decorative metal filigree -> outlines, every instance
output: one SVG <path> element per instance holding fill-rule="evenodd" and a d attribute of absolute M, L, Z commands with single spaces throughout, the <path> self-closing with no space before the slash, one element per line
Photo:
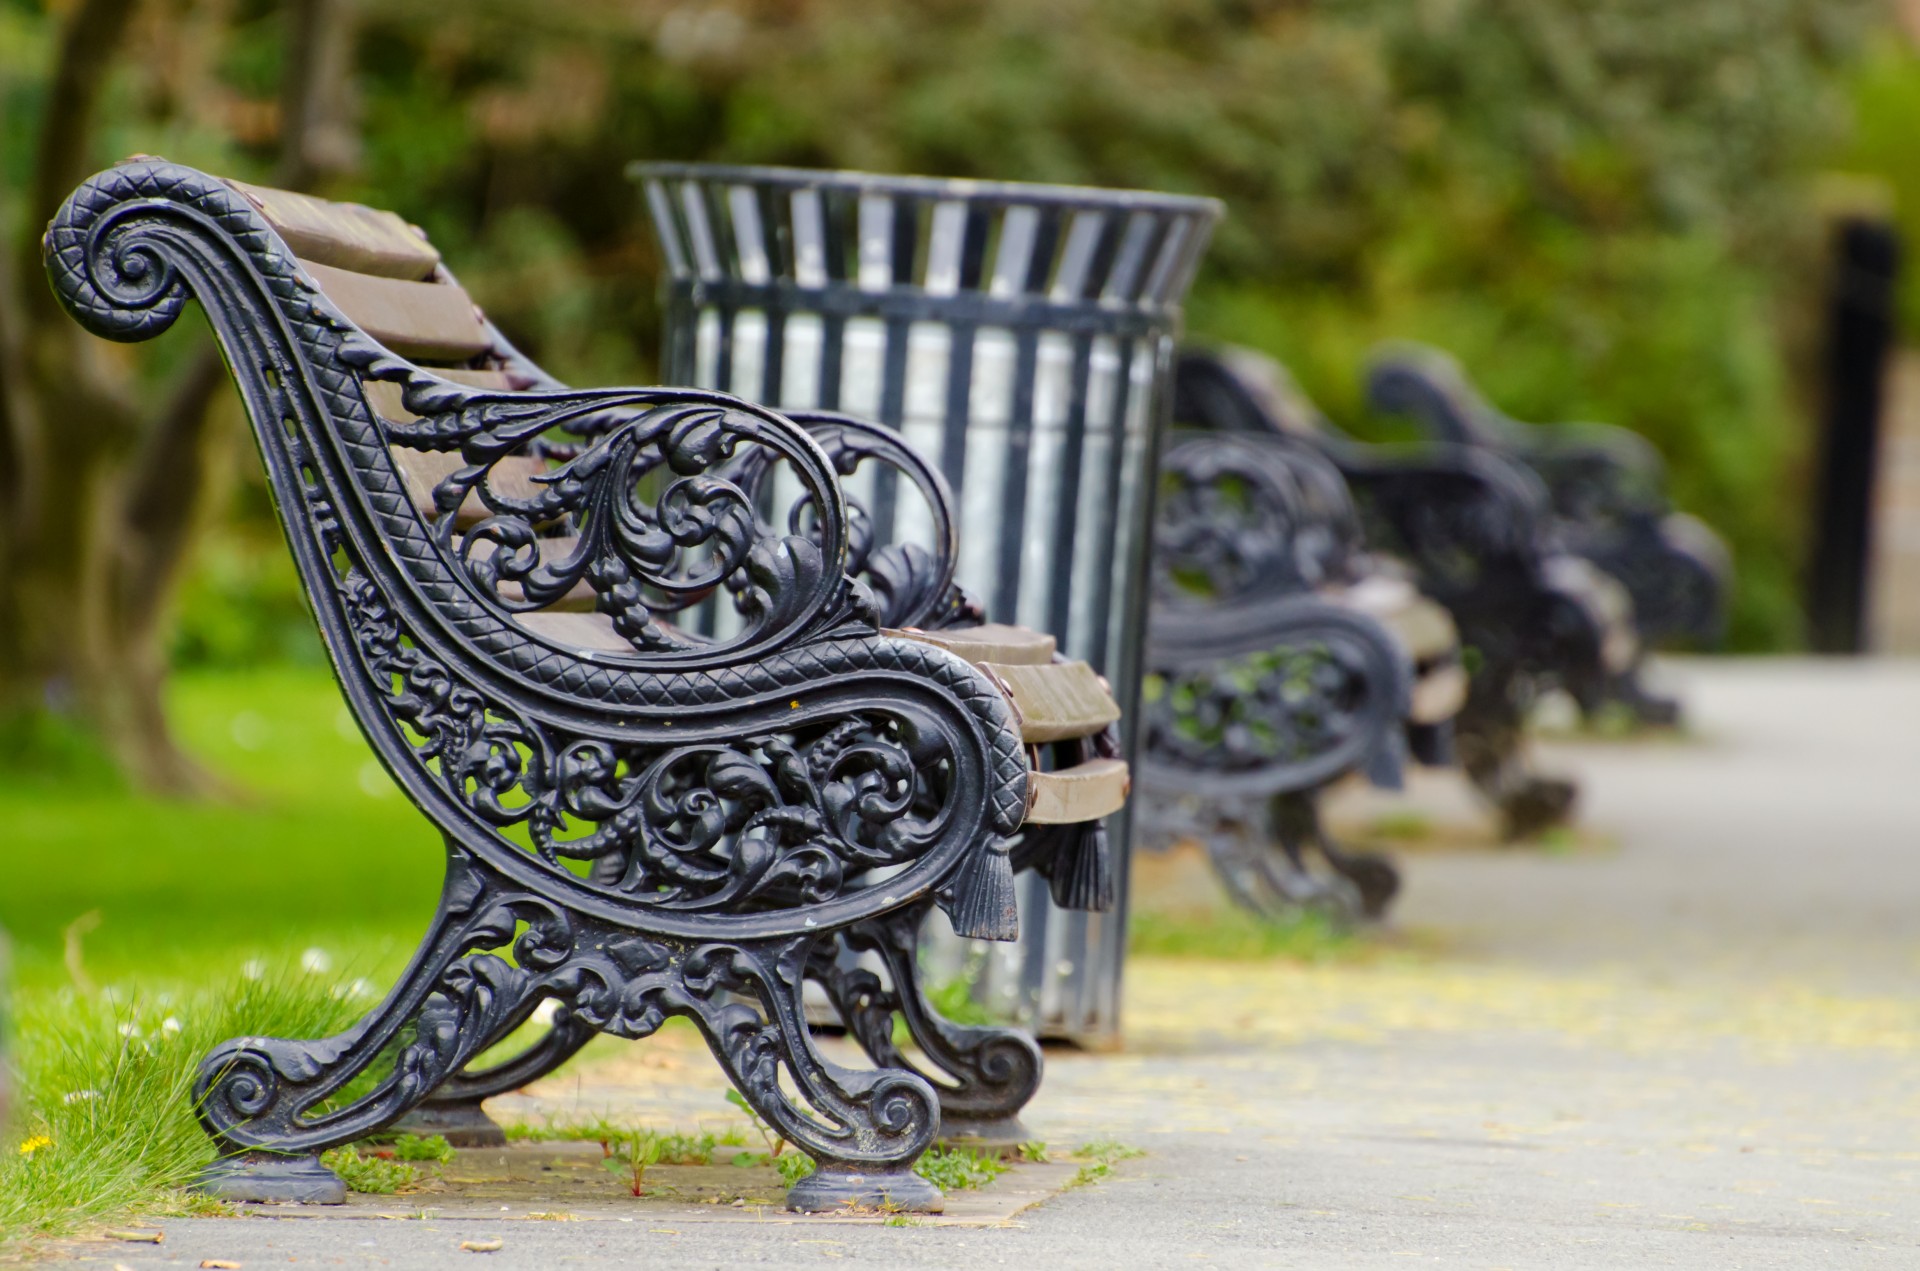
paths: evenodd
<path fill-rule="evenodd" d="M 1499 411 L 1475 388 L 1457 362 L 1437 349 L 1398 343 L 1379 351 L 1368 368 L 1367 392 L 1374 408 L 1413 419 L 1435 437 L 1502 456 L 1522 465 L 1541 480 L 1558 543 L 1624 584 L 1632 599 L 1634 624 L 1643 650 L 1674 643 L 1710 644 L 1721 636 L 1732 563 L 1723 541 L 1701 522 L 1672 511 L 1660 454 L 1641 436 L 1621 428 L 1586 423 L 1545 426 L 1522 424 Z M 1624 703 L 1648 722 L 1671 723 L 1678 719 L 1678 704 L 1646 691 L 1639 661 L 1611 676 L 1605 697 Z"/>
<path fill-rule="evenodd" d="M 1146 798 L 1140 802 L 1147 841 L 1162 845 L 1189 837 L 1205 842 L 1228 892 L 1247 907 L 1269 914 L 1322 904 L 1347 913 L 1377 912 L 1394 890 L 1374 879 L 1364 888 L 1341 873 L 1350 860 L 1323 836 L 1280 836 L 1266 813 L 1275 799 L 1302 799 L 1310 809 L 1319 788 L 1356 769 L 1389 786 L 1400 781 L 1413 670 L 1409 656 L 1375 619 L 1319 596 L 1319 588 L 1350 580 L 1363 565 L 1353 507 L 1323 461 L 1302 464 L 1297 453 L 1260 438 L 1212 434 L 1183 437 L 1163 459 L 1161 517 L 1155 538 L 1155 595 L 1142 704 Z M 1334 868 L 1333 880 L 1315 878 L 1304 861 L 1310 847 Z M 1204 825 L 1190 812 L 1205 807 Z"/>
<path fill-rule="evenodd" d="M 1433 444 L 1415 448 L 1364 446 L 1341 434 L 1306 402 L 1275 363 L 1244 350 L 1186 351 L 1178 359 L 1176 398 L 1187 406 L 1182 422 L 1255 436 L 1292 461 L 1305 454 L 1334 465 L 1351 489 L 1372 548 L 1409 566 L 1421 590 L 1450 610 L 1473 668 L 1467 699 L 1454 723 L 1459 759 L 1480 790 L 1502 812 L 1509 835 L 1524 836 L 1567 817 L 1574 793 L 1568 782 L 1533 775 L 1526 762 L 1524 721 L 1531 704 L 1545 691 L 1562 688 L 1589 707 L 1605 699 L 1631 666 L 1620 657 L 1633 640 L 1601 580 L 1566 550 L 1546 487 L 1534 473 L 1507 457 L 1473 445 Z"/>
<path fill-rule="evenodd" d="M 215 1180 L 229 1195 L 313 1195 L 315 1167 L 286 1163 L 392 1122 L 549 996 L 564 1001 L 574 1022 L 640 1036 L 674 1013 L 694 1018 L 755 1108 L 822 1163 L 795 1203 L 882 1196 L 927 1201 L 908 1169 L 936 1122 L 933 1093 L 907 1073 L 845 1074 L 822 1063 L 806 1037 L 797 990 L 813 942 L 850 923 L 922 901 L 944 905 L 962 931 L 1011 934 L 1010 840 L 1024 814 L 1027 759 L 1000 693 L 973 668 L 933 647 L 879 637 L 869 595 L 847 577 L 847 517 L 829 460 L 804 431 L 777 414 L 716 394 L 659 389 L 498 393 L 454 384 L 392 356 L 340 314 L 246 201 L 215 177 L 147 160 L 97 175 L 67 200 L 46 238 L 54 291 L 83 326 L 109 338 L 138 341 L 165 331 L 191 296 L 201 302 L 245 399 L 284 526 L 348 701 L 385 766 L 449 841 L 449 881 L 441 915 L 407 979 L 357 1028 L 326 1042 L 248 1040 L 220 1050 L 203 1066 L 204 1121 L 228 1154 L 267 1152 L 264 1162 L 227 1161 Z M 738 476 L 757 452 L 787 467 L 818 514 L 809 534 L 769 532 Z M 619 643 L 584 645 L 528 620 L 583 584 Z M 414 510 L 390 447 L 459 452 L 464 464 L 437 485 L 432 519 Z M 731 588 L 744 621 L 729 639 L 701 642 L 664 620 L 721 587 Z M 334 1111 L 317 1110 L 403 1036 L 393 1076 Z M 503 459 L 536 452 L 555 459 L 528 496 L 497 480 Z M 367 384 L 397 381 L 412 420 L 388 424 L 370 410 Z M 781 1067 L 826 1127 L 778 1095 Z M 487 514 L 462 532 L 455 512 L 473 498 Z M 525 922 L 510 962 L 493 953 Z"/>

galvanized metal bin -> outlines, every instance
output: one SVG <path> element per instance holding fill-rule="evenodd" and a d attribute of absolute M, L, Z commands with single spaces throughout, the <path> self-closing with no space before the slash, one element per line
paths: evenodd
<path fill-rule="evenodd" d="M 783 409 L 833 408 L 891 424 L 942 466 L 960 501 L 959 581 L 980 596 L 991 618 L 1054 632 L 1063 650 L 1106 673 L 1134 722 L 1145 615 L 1145 571 L 1155 471 L 1168 403 L 1166 388 L 1184 297 L 1220 209 L 1215 201 L 1137 192 L 765 168 L 643 163 L 631 169 L 644 191 L 666 263 L 665 382 L 715 388 Z M 968 945 L 935 928 L 923 940 L 938 974 L 970 970 L 983 1001 L 1041 1034 L 1098 1046 L 1117 1043 L 1126 918 L 1125 878 L 1113 913 L 1091 915 L 1054 909 L 1042 878 L 1024 878 L 1019 945 Z M 920 511 L 871 478 L 854 492 L 873 512 L 878 533 L 912 540 Z M 1119 863 L 1130 858 L 1125 814 L 1109 824 Z"/>

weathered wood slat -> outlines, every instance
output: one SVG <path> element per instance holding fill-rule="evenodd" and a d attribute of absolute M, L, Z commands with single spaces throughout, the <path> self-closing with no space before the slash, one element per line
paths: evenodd
<path fill-rule="evenodd" d="M 1433 724 L 1453 718 L 1465 704 L 1469 683 L 1469 679 L 1464 667 L 1457 663 L 1451 663 L 1430 669 L 1419 677 L 1413 688 L 1409 717 L 1414 723 Z"/>
<path fill-rule="evenodd" d="M 1130 776 L 1127 764 L 1123 760 L 1100 758 L 1052 773 L 1034 772 L 1029 775 L 1029 808 L 1025 821 L 1031 824 L 1067 824 L 1088 821 L 1112 815 L 1124 806 L 1130 790 Z"/>
<path fill-rule="evenodd" d="M 1098 676 L 1086 662 L 1067 661 L 1041 665 L 982 664 L 982 669 L 1001 686 L 1018 714 L 1023 739 L 1031 744 L 1085 737 L 1098 732 L 1121 717 L 1119 706 Z"/>
<path fill-rule="evenodd" d="M 459 452 L 427 452 L 394 445 L 390 450 L 414 507 L 425 520 L 436 520 L 439 514 L 433 492 L 446 478 L 467 465 Z M 494 463 L 487 482 L 496 494 L 518 499 L 527 499 L 537 496 L 540 486 L 532 479 L 546 468 L 538 460 L 520 456 L 508 456 Z M 455 524 L 463 529 L 491 515 L 477 491 L 469 492 L 457 510 Z"/>
<path fill-rule="evenodd" d="M 584 578 L 558 599 L 549 603 L 545 608 L 557 611 L 588 611 L 594 608 L 597 596 L 590 584 Z M 541 560 L 547 563 L 557 563 L 570 557 L 578 547 L 579 537 L 575 535 L 557 535 L 536 540 Z M 502 580 L 498 588 L 500 598 L 516 604 L 524 599 L 525 593 L 517 582 Z M 492 541 L 482 540 L 473 545 L 472 557 L 483 559 L 490 557 L 498 548 Z"/>
<path fill-rule="evenodd" d="M 991 663 L 1007 665 L 1045 665 L 1051 662 L 1057 648 L 1054 636 L 1026 628 L 1002 624 L 984 624 L 974 627 L 927 631 L 918 629 L 890 630 L 884 634 L 931 644 L 949 651 L 976 665 Z"/>
<path fill-rule="evenodd" d="M 436 249 L 398 214 L 357 204 L 330 201 L 287 191 L 230 180 L 226 183 L 246 197 L 300 259 L 353 272 L 414 281 L 428 279 L 442 259 Z"/>
<path fill-rule="evenodd" d="M 398 355 L 425 360 L 464 361 L 488 352 L 493 345 L 469 295 L 456 284 L 415 282 L 348 271 L 304 259 L 300 263 L 325 294 L 351 321 Z"/>
<path fill-rule="evenodd" d="M 631 654 L 635 652 L 634 646 L 614 628 L 612 619 L 605 614 L 541 610 L 515 615 L 515 621 L 529 631 L 570 647 L 589 650 Z"/>
<path fill-rule="evenodd" d="M 1374 575 L 1331 595 L 1339 604 L 1377 619 L 1391 631 L 1416 662 L 1424 662 L 1449 654 L 1459 647 L 1458 629 L 1444 607 L 1422 594 L 1407 580 L 1387 575 Z"/>

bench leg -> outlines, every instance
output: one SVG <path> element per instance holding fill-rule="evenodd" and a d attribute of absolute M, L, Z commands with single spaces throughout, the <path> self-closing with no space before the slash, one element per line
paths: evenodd
<path fill-rule="evenodd" d="M 550 1031 L 532 1046 L 504 1062 L 482 1070 L 463 1069 L 449 1078 L 433 1095 L 392 1127 L 396 1132 L 442 1136 L 455 1148 L 503 1147 L 507 1140 L 503 1129 L 481 1108 L 484 1100 L 520 1089 L 547 1076 L 577 1054 L 598 1032 L 563 1005 L 557 1010 Z M 487 1044 L 490 1049 L 525 1021 L 517 1022 Z"/>
<path fill-rule="evenodd" d="M 1639 725 L 1651 728 L 1678 728 L 1683 720 L 1683 707 L 1677 698 L 1655 692 L 1647 686 L 1644 677 L 1645 661 L 1641 657 L 1609 684 L 1609 697 L 1627 707 Z"/>
<path fill-rule="evenodd" d="M 1466 703 L 1456 721 L 1456 749 L 1464 770 L 1481 793 L 1502 814 L 1502 836 L 1509 841 L 1530 837 L 1571 820 L 1578 790 L 1570 780 L 1533 773 L 1525 759 L 1524 716 L 1514 701 L 1513 677 L 1488 666 L 1474 676 Z"/>
<path fill-rule="evenodd" d="M 1280 833 L 1278 824 L 1271 824 L 1271 810 L 1252 800 L 1216 798 L 1212 801 L 1214 824 L 1199 835 L 1217 876 L 1238 905 L 1264 918 L 1277 921 L 1295 918 L 1304 910 L 1318 910 L 1342 921 L 1355 917 L 1361 906 L 1356 890 L 1344 877 L 1320 878 L 1308 866 L 1301 839 Z"/>
<path fill-rule="evenodd" d="M 542 939 L 555 944 L 568 929 L 566 914 L 547 902 L 524 896 L 516 906 L 486 904 L 487 886 L 464 855 L 450 854 L 448 880 L 434 924 L 407 971 L 381 1004 L 345 1033 L 319 1041 L 246 1037 L 219 1045 L 202 1061 L 194 1091 L 196 1114 L 222 1153 L 195 1181 L 195 1189 L 227 1200 L 253 1202 L 342 1203 L 346 1188 L 319 1161 L 320 1152 L 379 1132 L 410 1110 L 516 1021 L 525 1019 L 545 992 L 535 971 L 482 949 L 500 947 L 511 941 L 517 920 L 533 924 L 515 948 L 522 964 Z M 347 1098 L 350 1085 L 386 1054 L 394 1065 L 357 1098 Z M 316 1112 L 329 1100 L 345 1103 Z"/>
<path fill-rule="evenodd" d="M 915 1072 L 934 1086 L 940 1104 L 942 1140 L 987 1149 L 1014 1147 L 1033 1138 L 1018 1116 L 1037 1091 L 1044 1071 L 1041 1050 L 1029 1034 L 1016 1028 L 957 1024 L 947 1019 L 929 1002 L 917 953 L 919 931 L 932 902 L 923 902 L 909 909 L 860 923 L 843 932 L 839 941 L 818 946 L 807 972 L 822 987 L 852 1034 L 875 1064 Z M 930 1074 L 912 1062 L 893 1041 L 894 1013 L 903 1016 L 909 1035 L 939 1074 Z M 887 979 L 838 956 L 842 947 L 852 953 L 873 952 L 882 960 Z"/>
<path fill-rule="evenodd" d="M 1368 918 L 1381 918 L 1400 888 L 1400 873 L 1391 859 L 1380 853 L 1344 850 L 1326 831 L 1319 812 L 1317 791 L 1300 791 L 1275 796 L 1270 806 L 1274 830 L 1291 861 L 1302 862 L 1306 848 L 1313 848 L 1337 874 L 1351 884 L 1358 893 L 1361 914 Z"/>
<path fill-rule="evenodd" d="M 893 1068 L 850 1070 L 827 1061 L 814 1045 L 802 1004 L 803 980 L 820 938 L 808 937 L 773 946 L 706 946 L 688 959 L 688 981 L 701 983 L 708 995 L 688 998 L 689 1011 L 736 1088 L 773 1131 L 804 1151 L 815 1163 L 815 1171 L 788 1190 L 789 1209 L 817 1212 L 853 1207 L 889 1207 L 910 1212 L 939 1212 L 945 1203 L 939 1189 L 912 1171 L 913 1164 L 932 1142 L 939 1127 L 939 1104 L 932 1088 L 919 1075 Z M 809 1108 L 798 1107 L 781 1087 L 783 1070 Z M 737 999 L 757 999 L 759 1011 Z M 710 967 L 692 960 L 709 957 Z"/>

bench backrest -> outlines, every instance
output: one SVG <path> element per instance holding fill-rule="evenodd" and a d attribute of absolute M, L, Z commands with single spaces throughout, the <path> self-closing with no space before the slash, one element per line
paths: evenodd
<path fill-rule="evenodd" d="M 883 637 L 848 580 L 847 510 L 829 459 L 799 426 L 772 411 L 716 393 L 668 388 L 569 389 L 544 379 L 487 324 L 423 238 L 389 214 L 241 187 L 165 161 L 141 159 L 91 177 L 65 201 L 44 237 L 49 280 L 65 310 L 95 335 L 130 343 L 161 335 L 196 300 L 213 330 L 244 400 L 286 535 L 346 699 L 383 763 L 458 851 L 525 885 L 591 890 L 596 911 L 660 931 L 723 930 L 768 937 L 845 922 L 861 904 L 846 888 L 856 869 L 904 864 L 887 883 L 901 901 L 934 893 L 976 935 L 1008 935 L 1012 885 L 1004 855 L 974 850 L 1013 833 L 1025 812 L 1027 763 L 1007 703 L 986 677 L 949 653 Z M 814 771 L 918 773 L 912 751 L 947 775 L 900 810 L 859 805 L 850 820 L 820 811 L 832 791 L 788 789 L 763 774 L 758 743 L 794 749 Z M 750 586 L 748 623 L 732 641 L 692 642 L 658 622 L 654 596 L 700 597 L 737 574 Z M 756 451 L 777 457 L 819 514 L 810 535 L 762 523 L 726 474 Z M 537 631 L 521 620 L 583 582 L 627 647 L 598 651 Z M 436 507 L 455 512 L 465 491 L 482 490 L 487 518 L 461 535 L 454 515 L 422 516 L 391 447 L 463 460 L 436 488 Z M 722 803 L 801 803 L 820 813 L 811 839 L 708 824 L 707 796 Z M 519 501 L 499 489 L 498 467 L 561 433 L 578 446 Z M 561 520 L 577 527 L 579 547 L 555 563 L 540 545 Z M 765 910 L 708 914 L 722 889 Z M 505 391 L 458 382 L 473 375 L 507 375 Z M 595 861 L 591 879 L 558 861 Z M 829 872 L 800 879 L 801 857 Z"/>

